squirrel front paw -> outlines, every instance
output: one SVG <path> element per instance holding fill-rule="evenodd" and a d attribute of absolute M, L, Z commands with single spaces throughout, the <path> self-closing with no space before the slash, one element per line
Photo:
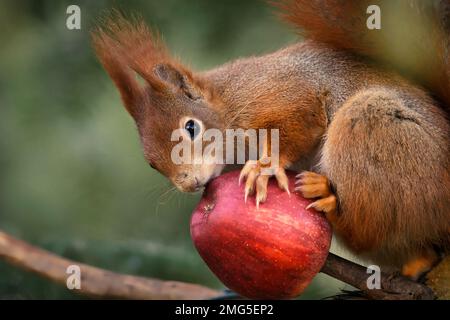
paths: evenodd
<path fill-rule="evenodd" d="M 245 188 L 245 193 L 244 198 L 246 203 L 248 196 L 256 192 L 256 206 L 259 207 L 259 204 L 264 202 L 267 198 L 267 189 L 269 178 L 274 175 L 277 180 L 278 184 L 281 189 L 287 191 L 289 194 L 288 182 L 289 184 L 288 178 L 285 172 L 285 169 L 281 167 L 276 168 L 273 174 L 268 174 L 263 172 L 264 166 L 260 160 L 248 160 L 241 171 L 239 178 L 239 184 L 241 184 L 244 179 L 246 179 Z"/>
<path fill-rule="evenodd" d="M 325 213 L 328 219 L 331 223 L 335 219 L 335 215 L 337 207 L 337 200 L 336 196 L 332 193 L 329 182 L 328 178 L 322 175 L 312 172 L 306 171 L 297 175 L 295 185 L 295 191 L 300 192 L 305 198 L 312 199 L 318 199 L 311 204 L 306 208 L 313 208 L 321 212 Z"/>

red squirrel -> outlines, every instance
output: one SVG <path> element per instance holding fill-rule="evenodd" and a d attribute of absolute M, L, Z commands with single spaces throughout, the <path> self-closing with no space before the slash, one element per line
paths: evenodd
<path fill-rule="evenodd" d="M 281 188 L 287 189 L 286 169 L 300 162 L 310 162 L 309 170 L 298 174 L 296 191 L 314 200 L 311 206 L 324 213 L 332 225 L 335 233 L 353 252 L 380 265 L 399 270 L 406 276 L 416 279 L 438 261 L 440 252 L 447 252 L 450 245 L 450 125 L 448 115 L 450 108 L 450 6 L 449 1 L 434 1 L 432 5 L 416 0 L 395 0 L 402 13 L 419 24 L 423 23 L 425 36 L 403 33 L 406 45 L 414 45 L 398 57 L 389 48 L 396 45 L 388 36 L 393 30 L 369 30 L 366 25 L 367 7 L 371 4 L 378 4 L 383 15 L 389 16 L 389 1 L 282 0 L 277 2 L 284 17 L 298 28 L 305 39 L 271 54 L 239 59 L 205 72 L 194 72 L 172 56 L 162 42 L 141 19 L 128 20 L 120 14 L 114 14 L 93 32 L 93 43 L 99 59 L 119 90 L 126 109 L 135 120 L 146 158 L 150 165 L 168 178 L 180 190 L 186 192 L 196 191 L 221 172 L 224 166 L 217 164 L 174 164 L 171 160 L 171 150 L 177 142 L 171 141 L 171 131 L 182 128 L 195 140 L 193 128 L 215 128 L 223 131 L 229 128 L 279 128 L 279 165 L 274 174 Z M 245 179 L 245 196 L 254 194 L 257 202 L 265 202 L 269 176 L 261 174 L 261 162 L 249 160 L 242 169 L 241 179 Z"/>

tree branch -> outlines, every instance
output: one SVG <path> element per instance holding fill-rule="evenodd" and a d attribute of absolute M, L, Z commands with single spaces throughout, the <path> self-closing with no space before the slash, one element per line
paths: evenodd
<path fill-rule="evenodd" d="M 321 271 L 322 272 L 334 278 L 338 279 L 355 287 L 361 290 L 365 296 L 371 299 L 398 300 L 426 300 L 435 298 L 433 291 L 428 287 L 422 284 L 413 281 L 399 275 L 389 275 L 385 273 L 381 273 L 381 289 L 368 289 L 367 284 L 367 280 L 370 275 L 365 267 L 330 253 Z"/>
<path fill-rule="evenodd" d="M 208 299 L 220 296 L 222 292 L 211 289 L 198 285 L 174 281 L 163 281 L 155 279 L 120 274 L 109 271 L 66 259 L 58 256 L 47 251 L 28 244 L 9 235 L 0 231 L 0 258 L 1 258 L 18 267 L 32 272 L 49 279 L 59 284 L 66 285 L 66 280 L 69 275 L 65 273 L 69 265 L 78 265 L 81 270 L 81 289 L 73 291 L 93 297 L 119 299 Z"/>
<path fill-rule="evenodd" d="M 47 251 L 36 247 L 0 231 L 0 258 L 18 267 L 32 272 L 60 284 L 65 285 L 68 275 L 66 271 L 69 265 L 78 265 L 81 270 L 81 288 L 75 292 L 93 297 L 120 299 L 200 299 L 235 298 L 239 296 L 224 295 L 223 292 L 211 289 L 198 285 L 174 281 L 165 281 L 116 273 L 63 258 Z M 322 272 L 351 285 L 361 290 L 367 298 L 372 299 L 406 300 L 419 299 L 435 299 L 433 292 L 429 287 L 412 281 L 400 276 L 393 276 L 381 273 L 381 289 L 367 289 L 367 279 L 370 275 L 366 272 L 367 268 L 330 253 L 321 271 Z"/>

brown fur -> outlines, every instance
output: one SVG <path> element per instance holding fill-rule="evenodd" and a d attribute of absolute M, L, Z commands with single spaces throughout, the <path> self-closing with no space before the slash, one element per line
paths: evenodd
<path fill-rule="evenodd" d="M 390 88 L 374 88 L 359 92 L 349 99 L 337 113 L 327 133 L 320 166 L 323 173 L 333 182 L 340 204 L 341 214 L 334 224 L 335 230 L 354 251 L 375 257 L 376 261 L 399 266 L 409 260 L 416 254 L 426 248 L 441 244 L 447 233 L 446 229 L 450 226 L 450 170 L 448 139 L 450 133 L 448 124 L 439 118 L 440 110 L 425 98 L 419 111 L 414 110 L 412 103 L 417 108 L 416 102 L 407 95 L 403 96 Z"/>
<path fill-rule="evenodd" d="M 359 10 L 359 6 L 352 6 L 346 1 L 287 1 L 292 21 L 306 29 L 306 34 L 312 39 L 265 56 L 238 60 L 204 73 L 193 73 L 173 59 L 142 22 L 129 23 L 120 16 L 110 20 L 94 34 L 94 43 L 98 56 L 119 89 L 126 107 L 136 121 L 147 160 L 183 191 L 192 191 L 197 171 L 208 171 L 201 182 L 205 183 L 217 173 L 217 169 L 173 164 L 170 160 L 170 152 L 175 143 L 170 141 L 171 131 L 179 127 L 182 116 L 203 120 L 206 128 L 267 128 L 280 128 L 280 157 L 283 168 L 305 160 L 312 161 L 321 172 L 328 177 L 335 188 L 340 208 L 332 222 L 336 232 L 352 250 L 387 265 L 398 267 L 434 246 L 447 246 L 450 242 L 450 127 L 444 110 L 426 91 L 395 74 L 374 66 L 365 59 L 351 52 L 369 54 L 373 48 L 357 36 L 347 37 L 351 26 L 344 23 L 344 10 Z M 336 16 L 345 29 L 331 30 L 327 18 Z M 448 89 L 448 78 L 440 71 L 438 77 L 444 77 L 442 84 Z M 436 92 L 446 102 L 446 93 L 437 87 Z M 136 81 L 134 73 L 139 74 L 145 81 L 142 85 Z M 425 76 L 424 84 L 431 86 L 432 81 Z M 356 11 L 345 11 L 345 16 L 351 15 Z"/>

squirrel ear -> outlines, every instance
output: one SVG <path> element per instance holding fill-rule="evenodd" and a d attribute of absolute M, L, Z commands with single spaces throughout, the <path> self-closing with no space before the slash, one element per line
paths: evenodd
<path fill-rule="evenodd" d="M 129 64 L 122 53 L 118 50 L 114 40 L 101 30 L 92 33 L 93 44 L 97 55 L 100 61 L 120 92 L 123 103 L 128 112 L 134 117 L 139 113 L 139 106 L 138 101 L 142 98 L 143 94 L 142 86 L 140 84 L 137 80 L 134 71 L 130 69 Z"/>
<path fill-rule="evenodd" d="M 202 98 L 202 94 L 195 84 L 191 74 L 188 71 L 177 68 L 170 64 L 158 64 L 155 68 L 155 72 L 158 77 L 165 82 L 169 84 L 179 90 L 181 90 L 190 98 L 195 100 Z"/>

